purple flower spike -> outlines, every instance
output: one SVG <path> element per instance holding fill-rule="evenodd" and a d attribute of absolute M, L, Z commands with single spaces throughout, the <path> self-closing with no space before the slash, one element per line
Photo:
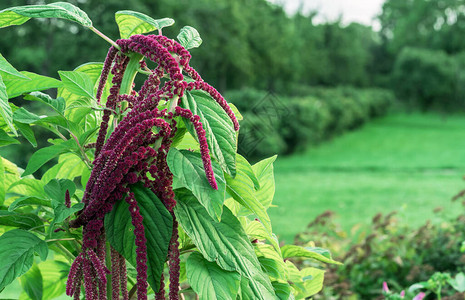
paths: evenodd
<path fill-rule="evenodd" d="M 72 207 L 71 206 L 71 202 L 70 197 L 69 190 L 66 190 L 65 197 L 65 206 L 68 208 Z"/>
<path fill-rule="evenodd" d="M 172 212 L 173 222 L 173 230 L 172 237 L 170 242 L 169 255 L 169 262 L 170 284 L 169 290 L 170 299 L 175 300 L 179 300 L 179 286 L 180 264 L 179 255 L 180 255 L 179 251 L 178 230 L 178 223 L 174 214 Z"/>
<path fill-rule="evenodd" d="M 213 189 L 217 190 L 218 188 L 211 163 L 211 159 L 209 153 L 208 144 L 206 138 L 206 133 L 200 121 L 200 117 L 196 115 L 193 115 L 191 111 L 187 109 L 179 108 L 181 107 L 176 107 L 175 114 L 182 117 L 190 120 L 193 124 L 197 134 L 200 146 L 200 150 L 202 159 L 204 166 L 206 176 L 209 182 Z"/>

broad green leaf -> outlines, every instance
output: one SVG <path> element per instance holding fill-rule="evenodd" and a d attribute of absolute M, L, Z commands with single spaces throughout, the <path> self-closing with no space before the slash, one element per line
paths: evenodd
<path fill-rule="evenodd" d="M 22 175 L 23 177 L 31 174 L 38 170 L 40 167 L 52 159 L 59 155 L 72 150 L 76 143 L 72 140 L 68 140 L 68 141 L 58 144 L 43 148 L 40 149 L 33 154 L 29 160 L 27 167 Z"/>
<path fill-rule="evenodd" d="M 295 296 L 299 299 L 307 298 L 317 293 L 321 290 L 323 286 L 324 274 L 324 270 L 319 269 L 311 267 L 298 270 L 296 266 L 290 261 L 286 261 L 287 272 L 288 280 L 293 288 L 295 292 Z"/>
<path fill-rule="evenodd" d="M 46 171 L 42 177 L 41 180 L 46 183 L 55 178 L 68 179 L 72 180 L 77 177 L 82 176 L 85 171 L 88 170 L 87 167 L 80 157 L 72 153 L 66 153 L 61 155 L 60 155 L 58 159 L 58 163 L 51 168 Z"/>
<path fill-rule="evenodd" d="M 0 205 L 2 205 L 5 199 L 6 190 L 7 188 L 5 185 L 5 168 L 3 164 L 3 160 L 1 156 L 0 157 Z"/>
<path fill-rule="evenodd" d="M 23 289 L 29 297 L 29 299 L 34 300 L 41 300 L 43 296 L 43 278 L 40 270 L 37 264 L 33 264 L 32 268 L 27 272 L 20 277 L 20 282 Z"/>
<path fill-rule="evenodd" d="M 22 107 L 18 109 L 13 113 L 13 119 L 14 121 L 26 124 L 32 124 L 40 120 L 40 117 L 37 115 L 29 111 Z"/>
<path fill-rule="evenodd" d="M 200 151 L 200 146 L 198 142 L 189 132 L 185 132 L 182 139 L 175 147 L 179 149 L 191 150 L 196 151 Z"/>
<path fill-rule="evenodd" d="M 0 290 L 30 269 L 33 263 L 34 253 L 37 252 L 42 260 L 46 260 L 48 253 L 48 248 L 46 243 L 30 232 L 19 229 L 15 229 L 7 232 L 0 236 L 0 260 L 3 264 L 0 264 Z"/>
<path fill-rule="evenodd" d="M 33 131 L 32 130 L 30 125 L 19 122 L 14 122 L 14 123 L 20 132 L 31 144 L 34 148 L 37 147 L 37 142 Z"/>
<path fill-rule="evenodd" d="M 463 293 L 465 290 L 465 276 L 463 272 L 459 272 L 455 277 L 456 278 L 450 278 L 448 281 L 449 284 L 457 291 L 461 293 Z"/>
<path fill-rule="evenodd" d="M 274 292 L 268 277 L 261 271 L 261 267 L 250 242 L 240 223 L 227 207 L 224 207 L 223 214 L 220 222 L 216 222 L 211 218 L 206 210 L 187 189 L 182 188 L 175 190 L 177 204 L 174 210 L 179 223 L 190 238 L 192 239 L 199 250 L 208 261 L 217 263 L 222 269 L 230 271 L 236 271 L 249 280 L 249 285 L 256 299 L 274 299 Z"/>
<path fill-rule="evenodd" d="M 253 299 L 255 298 L 253 290 L 251 289 L 249 280 L 245 277 L 241 277 L 240 288 L 237 297 L 238 300 L 248 300 Z"/>
<path fill-rule="evenodd" d="M 2 162 L 4 166 L 6 172 L 9 173 L 17 175 L 19 178 L 20 173 L 20 169 L 17 165 L 10 161 L 2 157 Z M 0 136 L 1 134 L 1 129 L 0 131 Z"/>
<path fill-rule="evenodd" d="M 63 295 L 65 293 L 67 276 L 68 275 L 70 266 L 66 263 L 60 261 L 54 260 L 46 260 L 48 261 L 41 262 L 38 266 L 41 272 L 43 279 L 44 283 L 43 290 L 43 299 L 54 299 L 59 296 Z"/>
<path fill-rule="evenodd" d="M 181 30 L 177 37 L 178 40 L 183 47 L 187 49 L 197 48 L 198 47 L 202 44 L 202 40 L 197 30 L 194 28 L 190 26 L 184 26 Z"/>
<path fill-rule="evenodd" d="M 237 163 L 241 165 L 241 169 L 252 181 L 254 185 L 255 190 L 256 190 L 260 188 L 260 183 L 256 175 L 255 174 L 253 169 L 249 162 L 242 156 L 240 154 L 236 154 L 236 159 Z"/>
<path fill-rule="evenodd" d="M 6 132 L 1 129 L 0 130 L 0 147 L 6 146 L 12 144 L 20 144 L 20 142 L 12 137 L 9 136 Z M 0 101 L 0 107 L 1 105 L 1 99 Z M 1 107 L 0 109 L 1 111 Z"/>
<path fill-rule="evenodd" d="M 292 294 L 292 290 L 289 284 L 276 281 L 273 281 L 271 282 L 275 291 L 276 295 L 277 296 L 279 300 L 285 300 L 294 299 L 294 297 Z"/>
<path fill-rule="evenodd" d="M 38 229 L 43 232 L 44 230 L 44 225 L 42 221 L 36 214 L 30 213 L 21 213 L 6 211 L 1 210 L 0 213 L 0 225 L 3 226 L 17 227 L 23 229 L 29 229 L 33 228 Z"/>
<path fill-rule="evenodd" d="M 142 13 L 128 10 L 123 10 L 115 13 L 115 19 L 118 25 L 121 37 L 123 39 L 129 38 L 130 36 L 138 34 L 142 34 L 154 31 L 158 29 L 162 29 L 164 27 L 170 26 L 174 24 L 174 20 L 169 18 L 165 18 L 156 20 Z"/>
<path fill-rule="evenodd" d="M 252 220 L 254 221 L 247 221 L 245 228 L 246 233 L 252 238 L 260 240 L 266 240 L 270 242 L 270 243 L 275 249 L 280 251 L 279 243 L 277 238 L 274 233 L 270 236 L 261 222 L 257 220 Z"/>
<path fill-rule="evenodd" d="M 0 115 L 11 130 L 16 136 L 17 133 L 14 126 L 13 125 L 12 120 L 13 112 L 8 102 L 8 94 L 6 85 L 2 76 L 0 76 Z"/>
<path fill-rule="evenodd" d="M 204 130 L 206 131 L 206 138 L 211 155 L 216 159 L 222 168 L 229 174 L 234 177 L 236 172 L 236 153 L 237 149 L 236 142 L 236 133 L 234 129 L 233 124 L 226 112 L 221 108 L 219 104 L 206 93 L 202 91 L 194 91 L 190 92 L 186 92 L 186 96 L 182 98 L 182 106 L 192 111 L 192 113 L 199 116 Z M 186 126 L 193 136 L 197 136 L 194 128 L 190 121 L 185 120 Z"/>
<path fill-rule="evenodd" d="M 23 94 L 32 92 L 45 90 L 53 88 L 57 88 L 61 86 L 62 82 L 56 79 L 49 77 L 44 76 L 29 72 L 23 71 L 20 73 L 30 78 L 29 80 L 25 79 L 21 79 L 15 76 L 4 76 L 3 78 L 7 88 L 6 89 L 7 94 L 9 99 L 19 96 Z"/>
<path fill-rule="evenodd" d="M 275 154 L 275 156 L 265 159 L 253 165 L 252 168 L 261 186 L 255 191 L 255 196 L 262 204 L 267 209 L 271 204 L 274 196 L 275 190 L 275 184 L 273 168 L 273 163 L 277 157 Z"/>
<path fill-rule="evenodd" d="M 0 28 L 1 28 L 14 25 L 20 25 L 28 21 L 30 18 L 18 14 L 12 11 L 4 10 L 0 12 Z"/>
<path fill-rule="evenodd" d="M 17 208 L 24 206 L 35 205 L 42 206 L 51 207 L 51 201 L 47 199 L 37 197 L 29 196 L 24 196 L 18 198 L 8 206 L 8 211 L 13 211 Z"/>
<path fill-rule="evenodd" d="M 94 98 L 94 85 L 90 77 L 86 73 L 77 71 L 58 71 L 59 74 L 65 88 L 71 92 L 77 95 L 82 96 L 89 98 Z"/>
<path fill-rule="evenodd" d="M 232 196 L 234 200 L 235 200 L 243 206 L 255 214 L 260 220 L 264 226 L 268 234 L 271 236 L 272 234 L 271 222 L 266 210 L 266 209 L 261 203 L 255 196 L 255 192 L 254 183 L 252 179 L 248 176 L 249 169 L 251 168 L 248 162 L 244 159 L 238 159 L 237 162 L 236 176 L 233 178 L 227 174 L 225 174 L 225 178 L 227 183 L 226 187 L 228 194 Z"/>
<path fill-rule="evenodd" d="M 33 197 L 46 198 L 47 196 L 44 191 L 44 183 L 39 180 L 31 178 L 24 178 L 15 182 L 8 187 L 7 192 L 8 193 L 14 193 L 20 195 L 29 196 Z"/>
<path fill-rule="evenodd" d="M 172 232 L 173 221 L 171 215 L 162 203 L 153 192 L 146 188 L 141 184 L 131 185 L 131 190 L 134 194 L 141 214 L 143 218 L 144 231 L 147 242 L 147 267 L 148 281 L 153 290 L 159 290 L 160 280 L 168 250 Z M 126 258 L 136 268 L 136 251 L 134 231 L 134 227 L 131 222 L 131 217 L 129 211 L 129 206 L 125 200 L 120 200 L 115 205 L 112 211 L 105 216 L 105 227 L 107 238 L 113 248 Z"/>
<path fill-rule="evenodd" d="M 194 252 L 189 257 L 186 264 L 188 281 L 194 291 L 199 295 L 200 299 L 229 299 L 234 300 L 239 288 L 240 281 L 240 277 L 239 273 L 231 271 L 226 271 L 220 268 L 216 263 L 205 260 L 200 253 Z"/>
<path fill-rule="evenodd" d="M 71 180 L 65 179 L 53 179 L 45 185 L 44 190 L 45 192 L 52 201 L 51 202 L 52 207 L 54 211 L 55 218 L 54 216 L 53 224 L 62 222 L 67 218 L 80 210 L 84 207 L 84 203 L 78 203 L 73 206 L 69 208 L 65 206 L 65 196 L 67 189 L 69 192 L 71 198 L 76 190 L 75 184 Z"/>
<path fill-rule="evenodd" d="M 225 181 L 223 177 L 223 172 L 216 162 L 212 161 L 212 165 L 218 187 L 218 190 L 214 190 L 210 185 L 207 179 L 200 154 L 186 150 L 178 150 L 174 148 L 171 148 L 167 156 L 167 162 L 170 169 L 173 174 L 178 180 L 178 185 L 188 188 L 197 198 L 200 202 L 207 210 L 211 217 L 218 221 L 221 219 L 222 210 L 225 194 Z"/>
<path fill-rule="evenodd" d="M 275 279 L 286 280 L 285 276 L 286 268 L 284 261 L 280 253 L 278 253 L 279 249 L 277 251 L 273 246 L 265 244 L 257 243 L 254 245 L 254 249 L 262 267 L 265 269 L 268 276 L 275 278 Z"/>
<path fill-rule="evenodd" d="M 237 108 L 233 103 L 230 102 L 228 103 L 231 108 L 231 109 L 233 112 L 237 120 L 239 121 L 243 120 L 243 116 L 242 115 Z"/>
<path fill-rule="evenodd" d="M 65 196 L 67 190 L 69 192 L 70 196 L 74 195 L 76 188 L 75 184 L 70 180 L 66 179 L 53 179 L 44 186 L 44 190 L 48 197 L 54 201 L 58 202 L 62 202 L 64 203 Z"/>
<path fill-rule="evenodd" d="M 283 258 L 302 257 L 314 259 L 320 261 L 324 263 L 335 264 L 342 265 L 342 263 L 336 261 L 322 254 L 321 248 L 316 248 L 306 247 L 306 248 L 294 245 L 286 245 L 282 247 L 281 246 L 281 250 Z M 325 253 L 327 252 L 322 252 Z"/>
<path fill-rule="evenodd" d="M 13 67 L 0 53 L 0 75 L 2 75 L 2 73 L 6 73 L 11 75 L 14 76 L 25 79 L 29 79 L 29 78 L 22 74 Z M 0 22 L 1 24 L 1 20 Z"/>
<path fill-rule="evenodd" d="M 32 18 L 60 18 L 75 22 L 86 27 L 92 27 L 92 22 L 84 11 L 69 3 L 63 2 L 56 2 L 45 5 L 32 5 L 12 7 L 0 11 L 0 18 L 3 22 L 0 22 L 0 28 L 12 25 L 20 25 Z"/>
<path fill-rule="evenodd" d="M 29 94 L 24 96 L 24 99 L 27 100 L 34 101 L 38 101 L 46 104 L 60 114 L 63 114 L 66 106 L 65 100 L 61 97 L 54 99 L 48 95 L 41 92 L 32 92 Z"/>

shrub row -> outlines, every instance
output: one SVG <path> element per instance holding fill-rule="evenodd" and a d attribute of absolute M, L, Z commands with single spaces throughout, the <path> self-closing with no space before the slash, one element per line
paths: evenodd
<path fill-rule="evenodd" d="M 303 150 L 310 146 L 318 143 L 344 131 L 356 128 L 363 124 L 368 120 L 386 113 L 395 98 L 391 91 L 380 89 L 358 89 L 350 87 L 326 88 L 302 87 L 293 92 L 293 96 L 282 96 L 258 90 L 248 89 L 230 91 L 225 94 L 227 100 L 235 104 L 245 118 L 241 123 L 241 137 L 238 144 L 240 153 L 248 157 L 255 158 L 273 155 L 274 153 L 287 154 Z"/>

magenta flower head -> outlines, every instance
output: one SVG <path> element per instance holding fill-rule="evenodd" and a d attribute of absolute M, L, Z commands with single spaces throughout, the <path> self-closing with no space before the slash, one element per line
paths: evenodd
<path fill-rule="evenodd" d="M 384 293 L 389 293 L 390 292 L 388 287 L 387 282 L 384 281 L 383 284 L 383 288 L 382 289 Z"/>
<path fill-rule="evenodd" d="M 420 292 L 420 293 L 416 295 L 413 299 L 414 300 L 420 300 L 424 299 L 424 298 L 426 294 L 424 292 Z"/>
<path fill-rule="evenodd" d="M 400 295 L 403 299 L 405 295 L 405 290 L 402 290 L 400 294 Z"/>

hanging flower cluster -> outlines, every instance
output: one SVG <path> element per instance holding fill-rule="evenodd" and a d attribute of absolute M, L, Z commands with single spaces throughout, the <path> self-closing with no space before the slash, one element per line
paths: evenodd
<path fill-rule="evenodd" d="M 95 146 L 95 158 L 92 171 L 82 200 L 86 207 L 70 223 L 70 227 L 83 227 L 83 242 L 82 251 L 72 264 L 68 279 L 66 293 L 79 299 L 82 285 L 84 285 L 86 299 L 107 299 L 107 276 L 110 272 L 106 266 L 106 256 L 104 222 L 105 215 L 111 211 L 115 203 L 124 199 L 128 204 L 134 230 L 137 262 L 137 299 L 147 299 L 147 264 L 146 241 L 141 215 L 137 201 L 129 186 L 140 181 L 159 198 L 173 217 L 173 230 L 168 253 L 169 272 L 170 276 L 169 299 L 178 299 L 179 285 L 179 249 L 177 223 L 173 210 L 176 203 L 172 187 L 173 176 L 168 167 L 166 158 L 178 125 L 173 117 L 181 117 L 193 124 L 200 144 L 200 150 L 206 176 L 212 188 L 217 189 L 205 132 L 199 117 L 189 110 L 180 107 L 179 102 L 185 91 L 198 90 L 205 91 L 222 107 L 232 120 L 235 129 L 239 130 L 239 125 L 230 107 L 218 91 L 202 80 L 199 74 L 189 65 L 190 53 L 177 42 L 160 35 L 135 35 L 130 38 L 117 41 L 119 50 L 115 47 L 110 48 L 104 63 L 97 92 L 97 100 L 99 104 L 110 72 L 114 75 Z M 125 95 L 121 88 L 123 79 L 133 53 L 139 54 L 157 64 L 138 92 L 132 91 Z M 128 299 L 126 268 L 125 259 L 115 250 L 111 249 L 111 282 L 113 299 Z M 163 275 L 155 299 L 165 299 Z M 115 124 L 113 132 L 106 139 L 111 120 Z M 140 60 L 140 68 L 148 70 L 145 60 Z M 169 108 L 160 110 L 159 103 L 167 103 Z M 185 82 L 185 75 L 189 76 L 193 81 Z M 115 120 L 124 115 L 119 124 Z M 122 104 L 129 103 L 127 108 Z"/>

